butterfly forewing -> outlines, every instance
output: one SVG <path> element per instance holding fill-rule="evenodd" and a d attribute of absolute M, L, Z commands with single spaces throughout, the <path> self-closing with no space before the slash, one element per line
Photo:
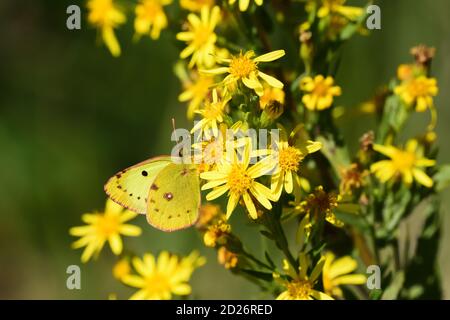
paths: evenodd
<path fill-rule="evenodd" d="M 104 187 L 105 191 L 110 198 L 117 203 L 128 209 L 138 213 L 145 214 L 147 210 L 147 199 L 150 188 L 158 174 L 167 166 L 172 163 L 170 157 L 156 157 L 148 160 L 123 170 L 108 180 Z"/>

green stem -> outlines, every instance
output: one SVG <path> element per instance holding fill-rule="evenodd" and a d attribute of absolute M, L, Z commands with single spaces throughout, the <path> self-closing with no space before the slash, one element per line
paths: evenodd
<path fill-rule="evenodd" d="M 242 254 L 249 259 L 254 262 L 259 266 L 263 268 L 267 269 L 273 272 L 274 271 L 271 267 L 260 260 L 251 254 L 244 250 L 243 250 Z"/>
<path fill-rule="evenodd" d="M 280 221 L 281 211 L 282 205 L 276 204 L 274 210 L 273 208 L 274 213 L 265 213 L 263 216 L 263 223 L 273 236 L 277 246 L 283 253 L 288 261 L 295 270 L 298 270 L 299 265 L 297 261 L 290 252 L 288 242 Z"/>

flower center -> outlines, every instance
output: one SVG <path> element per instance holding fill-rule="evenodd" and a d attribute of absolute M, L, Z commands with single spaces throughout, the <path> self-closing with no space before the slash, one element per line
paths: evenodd
<path fill-rule="evenodd" d="M 414 96 L 424 96 L 428 94 L 428 86 L 426 82 L 421 80 L 413 80 L 410 84 L 409 89 L 410 93 Z"/>
<path fill-rule="evenodd" d="M 162 293 L 166 292 L 170 290 L 170 283 L 168 278 L 158 273 L 155 274 L 147 278 L 146 279 L 146 289 L 150 292 L 154 294 Z"/>
<path fill-rule="evenodd" d="M 156 18 L 160 13 L 162 9 L 160 4 L 155 1 L 146 1 L 144 5 L 144 9 L 142 13 L 142 18 L 146 19 L 144 20 L 154 21 Z"/>
<path fill-rule="evenodd" d="M 120 223 L 117 217 L 106 216 L 102 216 L 101 218 L 100 216 L 96 225 L 98 233 L 104 236 L 104 237 L 108 237 L 112 235 L 113 234 L 118 233 L 118 231 Z"/>
<path fill-rule="evenodd" d="M 251 55 L 243 55 L 242 52 L 239 56 L 235 57 L 233 57 L 230 63 L 230 73 L 234 76 L 238 78 L 243 78 L 247 77 L 253 72 L 257 69 L 256 63 L 251 59 Z"/>
<path fill-rule="evenodd" d="M 203 114 L 204 118 L 211 120 L 214 120 L 218 118 L 218 117 L 222 115 L 222 107 L 220 103 L 208 103 L 205 105 L 205 109 Z"/>
<path fill-rule="evenodd" d="M 303 209 L 307 212 L 313 214 L 318 219 L 317 215 L 330 214 L 331 211 L 338 206 L 338 200 L 336 195 L 332 193 L 326 193 L 320 185 L 314 193 L 309 195 L 303 203 Z"/>
<path fill-rule="evenodd" d="M 313 289 L 312 283 L 310 281 L 306 280 L 296 280 L 287 284 L 287 289 L 291 297 L 297 300 L 308 300 L 310 296 Z"/>
<path fill-rule="evenodd" d="M 113 10 L 114 12 L 114 7 L 112 1 L 110 0 L 98 0 L 90 4 L 91 11 L 89 15 L 89 20 L 93 23 L 95 23 L 101 25 L 108 25 L 113 23 L 111 17 Z"/>
<path fill-rule="evenodd" d="M 253 180 L 242 166 L 235 164 L 232 168 L 229 174 L 228 179 L 228 185 L 230 189 L 231 193 L 238 195 L 242 195 L 252 186 Z"/>
<path fill-rule="evenodd" d="M 313 91 L 313 94 L 317 96 L 322 97 L 326 95 L 327 95 L 328 89 L 329 91 L 329 87 L 326 83 L 322 82 L 318 82 L 320 83 L 317 83 Z"/>
<path fill-rule="evenodd" d="M 194 46 L 198 48 L 201 47 L 206 44 L 211 37 L 212 32 L 208 26 L 198 26 L 200 27 L 196 28 L 194 35 Z"/>
<path fill-rule="evenodd" d="M 281 170 L 286 171 L 292 171 L 297 172 L 299 167 L 299 164 L 303 157 L 302 156 L 301 152 L 297 149 L 293 147 L 290 146 L 286 148 L 279 151 L 279 163 Z"/>
<path fill-rule="evenodd" d="M 392 159 L 394 163 L 398 170 L 408 170 L 413 168 L 416 160 L 416 157 L 414 153 L 405 151 L 397 151 L 396 155 Z"/>

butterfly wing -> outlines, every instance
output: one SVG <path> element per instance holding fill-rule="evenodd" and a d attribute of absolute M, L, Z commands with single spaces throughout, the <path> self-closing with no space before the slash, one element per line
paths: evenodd
<path fill-rule="evenodd" d="M 199 176 L 197 165 L 177 164 L 171 163 L 158 174 L 151 187 L 148 196 L 147 219 L 148 223 L 158 229 L 169 232 L 186 228 L 196 223 L 198 215 L 201 200 Z"/>
<path fill-rule="evenodd" d="M 117 203 L 128 209 L 138 213 L 145 214 L 147 210 L 147 198 L 150 187 L 160 171 L 167 166 L 172 163 L 170 156 L 163 156 L 150 159 L 123 170 L 118 173 L 114 176 L 110 178 L 103 188 L 110 198 Z"/>

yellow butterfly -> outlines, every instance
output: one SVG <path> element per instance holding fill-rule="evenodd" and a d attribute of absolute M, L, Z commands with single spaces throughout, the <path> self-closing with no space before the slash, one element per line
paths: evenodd
<path fill-rule="evenodd" d="M 198 167 L 192 164 L 178 164 L 171 161 L 171 156 L 160 156 L 140 163 L 121 171 L 109 179 L 103 188 L 111 199 L 129 210 L 146 215 L 148 223 L 158 229 L 169 232 L 186 228 L 195 224 L 198 218 L 201 200 L 199 174 Z"/>

